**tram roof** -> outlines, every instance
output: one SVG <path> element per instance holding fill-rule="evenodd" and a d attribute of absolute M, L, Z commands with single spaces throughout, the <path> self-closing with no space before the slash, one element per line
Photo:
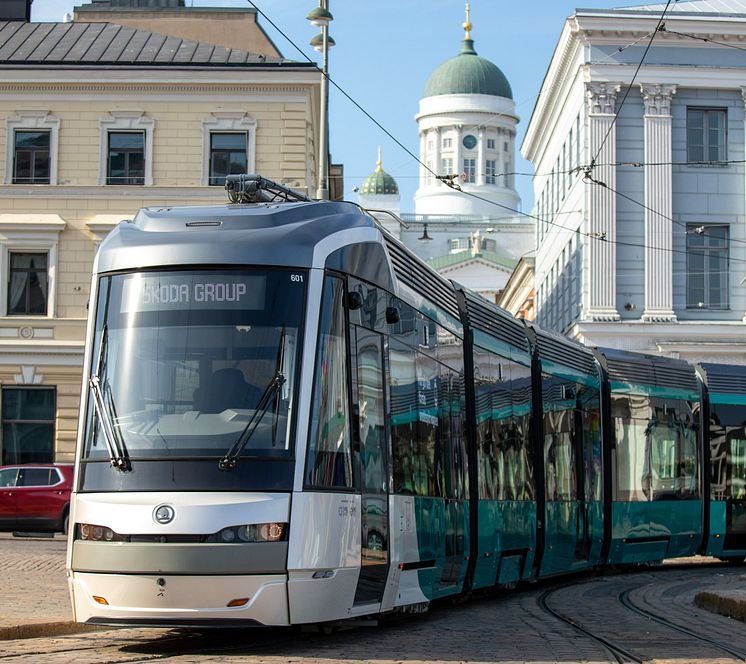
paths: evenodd
<path fill-rule="evenodd" d="M 375 220 L 354 204 L 343 202 L 284 202 L 280 203 L 236 204 L 201 206 L 167 206 L 142 208 L 132 221 L 120 223 L 101 244 L 96 271 L 103 272 L 153 267 L 171 267 L 191 265 L 257 265 L 297 267 L 313 267 L 314 249 L 325 238 L 342 231 L 376 227 Z"/>
<path fill-rule="evenodd" d="M 707 380 L 707 385 L 709 393 L 746 395 L 746 376 L 744 376 L 744 367 L 741 365 L 729 365 L 713 363 L 700 363 L 700 368 L 704 373 Z"/>
<path fill-rule="evenodd" d="M 596 351 L 611 380 L 623 383 L 683 390 L 697 392 L 697 385 L 694 367 L 683 360 L 674 358 L 636 353 L 617 349 L 603 348 L 597 348 Z"/>

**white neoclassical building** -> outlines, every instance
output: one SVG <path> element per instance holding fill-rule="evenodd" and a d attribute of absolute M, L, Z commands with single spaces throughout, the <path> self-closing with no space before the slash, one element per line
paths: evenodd
<path fill-rule="evenodd" d="M 697 360 L 746 363 L 746 295 L 743 284 L 746 273 L 746 190 L 744 177 L 746 73 L 743 44 L 746 33 L 746 7 L 741 0 L 682 0 L 669 6 L 662 30 L 655 32 L 667 3 L 610 10 L 579 10 L 565 22 L 522 145 L 523 155 L 535 165 L 534 185 L 538 222 L 535 272 L 536 318 L 541 325 L 564 333 L 590 345 L 613 346 Z"/>

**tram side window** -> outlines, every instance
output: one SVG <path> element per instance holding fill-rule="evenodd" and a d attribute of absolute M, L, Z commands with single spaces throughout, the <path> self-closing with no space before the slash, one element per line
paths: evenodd
<path fill-rule="evenodd" d="M 306 484 L 315 487 L 338 488 L 351 488 L 353 484 L 347 369 L 347 357 L 345 327 L 344 286 L 341 279 L 327 275 L 324 283 L 314 385 L 306 475 Z"/>
<path fill-rule="evenodd" d="M 601 500 L 602 496 L 602 454 L 600 420 L 600 404 L 598 388 L 582 384 L 579 388 L 578 402 L 581 408 L 583 449 L 583 457 L 585 481 L 585 490 L 586 500 L 590 501 Z"/>
<path fill-rule="evenodd" d="M 415 460 L 414 481 L 417 495 L 443 496 L 445 487 L 444 466 L 445 460 L 443 438 L 441 434 L 439 411 L 439 387 L 440 379 L 438 363 L 424 353 L 416 353 L 417 386 L 417 418 L 415 430 L 414 451 Z"/>
<path fill-rule="evenodd" d="M 746 499 L 746 422 L 743 415 L 743 405 L 721 404 L 711 404 L 710 424 L 711 498 L 715 500 L 735 499 L 740 500 Z"/>
<path fill-rule="evenodd" d="M 468 497 L 468 479 L 466 441 L 464 433 L 464 424 L 463 417 L 465 402 L 463 374 L 440 363 L 440 427 L 442 443 L 446 454 L 445 462 L 446 496 L 451 499 L 464 499 Z"/>
<path fill-rule="evenodd" d="M 416 380 L 415 351 L 391 337 L 389 347 L 391 419 L 391 430 L 394 466 L 394 489 L 397 493 L 409 495 L 416 494 L 415 479 L 415 430 L 418 414 Z"/>
<path fill-rule="evenodd" d="M 501 480 L 504 472 L 504 462 L 503 451 L 511 418 L 511 400 L 509 388 L 509 374 L 505 380 L 500 362 L 501 358 L 475 347 L 474 361 L 477 431 L 477 449 L 479 498 L 486 500 L 495 500 L 503 498 L 504 486 Z"/>
<path fill-rule="evenodd" d="M 543 406 L 545 477 L 547 500 L 560 501 L 573 500 L 577 498 L 576 455 L 576 448 L 579 443 L 576 427 L 575 413 L 577 392 L 575 384 L 550 375 L 542 375 L 542 394 Z"/>
<path fill-rule="evenodd" d="M 648 427 L 651 453 L 650 473 L 651 499 L 658 500 L 667 498 L 694 496 L 698 494 L 698 478 L 695 421 L 689 402 L 679 400 L 667 400 L 666 402 L 654 404 L 654 414 Z"/>
<path fill-rule="evenodd" d="M 645 395 L 612 394 L 611 412 L 614 432 L 615 445 L 614 454 L 615 460 L 616 500 L 630 502 L 647 500 L 650 492 L 649 479 L 645 482 L 643 478 L 650 475 L 649 466 L 646 450 L 646 443 L 652 410 L 649 397 Z"/>
<path fill-rule="evenodd" d="M 615 459 L 617 489 L 616 494 L 618 500 L 633 501 L 660 500 L 698 496 L 698 461 L 696 445 L 695 419 L 691 403 L 681 400 L 652 400 L 646 395 L 632 394 L 612 396 L 612 416 L 614 423 L 616 442 Z"/>
<path fill-rule="evenodd" d="M 516 452 L 516 463 L 514 469 L 508 468 L 508 473 L 515 477 L 515 489 L 513 493 L 513 500 L 533 500 L 535 495 L 535 485 L 532 456 L 531 436 L 530 429 L 532 406 L 532 387 L 531 370 L 529 366 L 511 360 L 509 364 L 510 386 L 509 392 L 511 396 L 512 416 L 509 432 Z"/>
<path fill-rule="evenodd" d="M 475 388 L 477 404 L 477 456 L 480 500 L 531 500 L 533 496 L 533 479 L 530 448 L 529 423 L 531 404 L 531 386 L 530 369 L 490 352 L 475 347 Z"/>

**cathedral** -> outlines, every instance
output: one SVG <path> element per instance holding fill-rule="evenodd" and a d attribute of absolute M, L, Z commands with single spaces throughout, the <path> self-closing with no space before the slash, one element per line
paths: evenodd
<path fill-rule="evenodd" d="M 364 182 L 360 190 L 360 206 L 373 210 L 381 222 L 407 246 L 446 278 L 453 279 L 495 302 L 521 256 L 534 249 L 534 224 L 530 218 L 518 214 L 521 202 L 515 187 L 514 173 L 516 128 L 518 122 L 511 87 L 503 72 L 493 63 L 477 54 L 471 32 L 470 8 L 467 2 L 463 41 L 457 55 L 445 61 L 432 72 L 425 84 L 416 119 L 419 129 L 420 157 L 419 186 L 414 197 L 414 213 L 402 213 L 399 189 L 395 179 L 383 170 L 380 149 L 376 170 Z M 384 211 L 393 212 L 405 222 L 405 226 Z"/>

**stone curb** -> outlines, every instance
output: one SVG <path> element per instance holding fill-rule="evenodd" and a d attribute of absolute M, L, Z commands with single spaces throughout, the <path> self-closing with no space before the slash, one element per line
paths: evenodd
<path fill-rule="evenodd" d="M 101 626 L 95 626 L 69 621 L 63 622 L 35 623 L 29 624 L 8 626 L 0 627 L 0 641 L 35 638 L 62 636 L 72 634 L 108 629 Z"/>
<path fill-rule="evenodd" d="M 694 601 L 697 606 L 706 610 L 742 621 L 746 622 L 746 596 L 742 593 L 736 593 L 730 594 L 704 591 L 696 594 Z"/>

